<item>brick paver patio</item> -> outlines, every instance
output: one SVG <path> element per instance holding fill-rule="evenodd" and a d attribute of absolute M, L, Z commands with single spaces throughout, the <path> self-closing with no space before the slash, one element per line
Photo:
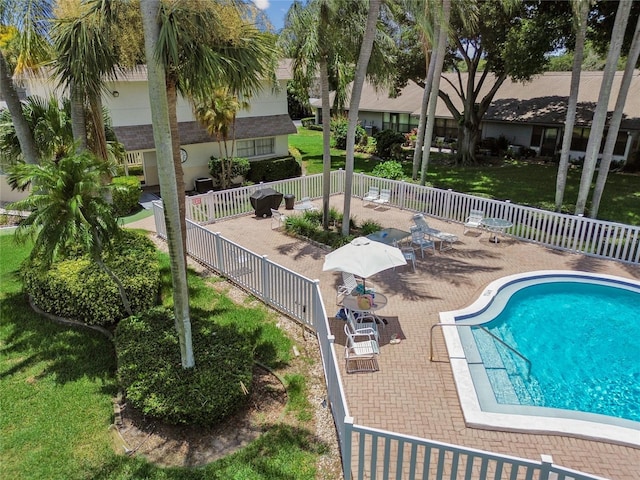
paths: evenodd
<path fill-rule="evenodd" d="M 640 280 L 640 267 L 552 250 L 507 238 L 496 244 L 489 241 L 489 235 L 470 232 L 463 236 L 463 225 L 428 219 L 434 227 L 457 235 L 459 239 L 452 250 L 425 254 L 424 260 L 417 251 L 416 273 L 408 266 L 376 274 L 369 281 L 389 298 L 387 307 L 379 312 L 388 322 L 381 339 L 380 372 L 346 375 L 342 363 L 343 379 L 350 411 L 356 423 L 397 432 L 489 451 L 539 460 L 542 453 L 552 455 L 555 464 L 617 480 L 635 480 L 640 478 L 640 449 L 557 435 L 529 434 L 495 431 L 466 427 L 441 332 L 435 331 L 436 362 L 429 362 L 429 344 L 430 326 L 439 321 L 439 312 L 459 309 L 472 303 L 489 282 L 516 273 L 539 270 L 575 270 L 602 273 Z M 313 279 L 319 279 L 328 315 L 336 314 L 335 293 L 341 277 L 339 273 L 321 272 L 326 251 L 271 228 L 271 219 L 246 216 L 218 222 L 206 227 L 255 252 Z M 357 221 L 372 219 L 384 226 L 408 230 L 413 212 L 388 207 L 373 209 L 374 205 L 363 206 L 361 200 L 353 198 L 351 209 Z M 330 319 L 337 344 L 344 344 L 341 321 Z M 333 196 L 330 203 L 341 212 L 343 196 Z M 403 340 L 398 344 L 389 344 L 390 336 L 395 333 Z M 139 226 L 149 228 L 148 220 Z"/>

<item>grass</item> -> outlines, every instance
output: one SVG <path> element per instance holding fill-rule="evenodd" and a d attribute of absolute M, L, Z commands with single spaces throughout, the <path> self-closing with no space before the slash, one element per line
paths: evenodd
<path fill-rule="evenodd" d="M 30 245 L 16 246 L 11 235 L 0 235 L 0 343 L 2 350 L 0 365 L 0 459 L 0 478 L 41 479 L 151 479 L 263 479 L 282 478 L 315 479 L 317 458 L 326 448 L 310 431 L 283 424 L 273 426 L 257 440 L 234 454 L 201 468 L 159 468 L 139 458 L 116 454 L 109 427 L 113 420 L 113 398 L 117 391 L 114 374 L 116 366 L 112 343 L 100 334 L 66 328 L 42 318 L 31 310 L 21 288 L 17 272 L 21 261 L 29 255 Z M 225 322 L 241 322 L 258 337 L 258 354 L 272 366 L 288 362 L 292 342 L 277 329 L 265 308 L 236 307 L 226 296 L 215 291 L 210 283 L 216 279 L 204 279 L 190 271 L 190 291 L 193 308 L 214 309 Z M 305 389 L 303 378 L 293 376 L 292 387 L 294 402 L 287 408 L 301 419 L 309 418 L 308 405 L 300 395 Z M 164 288 L 167 294 L 168 258 L 162 253 Z"/>
<path fill-rule="evenodd" d="M 483 164 L 474 166 L 462 167 L 452 166 L 448 154 L 432 153 L 430 157 L 430 164 L 427 174 L 427 182 L 436 188 L 449 189 L 459 192 L 502 200 L 510 200 L 514 203 L 550 210 L 554 210 L 557 166 L 553 164 L 543 164 L 524 161 L 505 161 L 498 165 Z M 632 225 L 640 225 L 640 211 L 637 207 L 640 201 L 640 175 L 611 173 L 608 178 L 599 210 L 598 218 Z M 322 168 L 322 139 L 321 132 L 299 128 L 298 134 L 289 136 L 290 147 L 299 152 L 299 159 L 308 174 L 320 173 Z M 573 169 L 568 172 L 563 211 L 573 213 L 579 188 L 581 170 Z M 378 162 L 366 154 L 357 154 L 354 160 L 354 172 L 370 173 Z M 344 151 L 332 150 L 332 169 L 343 168 L 345 159 Z M 404 162 L 403 167 L 408 179 L 411 178 L 411 162 Z"/>

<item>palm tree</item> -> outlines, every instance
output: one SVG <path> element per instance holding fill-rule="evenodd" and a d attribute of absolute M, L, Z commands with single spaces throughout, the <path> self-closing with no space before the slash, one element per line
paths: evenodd
<path fill-rule="evenodd" d="M 616 13 L 615 24 L 613 31 L 597 105 L 594 113 L 589 136 L 575 211 L 576 216 L 584 213 L 591 186 L 601 144 L 607 113 L 607 109 L 613 81 L 631 9 L 633 2 L 620 2 Z"/>
<path fill-rule="evenodd" d="M 627 96 L 633 75 L 636 63 L 640 55 L 640 16 L 635 26 L 635 32 L 628 56 L 626 65 L 618 95 L 615 108 L 610 122 L 597 178 L 592 198 L 591 211 L 591 217 L 597 218 L 599 207 L 606 182 L 622 118 Z"/>
<path fill-rule="evenodd" d="M 17 28 L 18 36 L 19 53 L 15 73 L 20 73 L 27 69 L 36 67 L 44 59 L 48 57 L 46 41 L 47 32 L 52 13 L 53 0 L 3 0 L 0 4 L 0 25 L 11 25 Z M 23 115 L 20 101 L 12 79 L 14 72 L 10 67 L 2 51 L 0 49 L 0 87 L 13 120 L 25 163 L 38 164 L 38 158 L 35 147 L 35 141 L 29 130 Z"/>
<path fill-rule="evenodd" d="M 195 115 L 211 136 L 215 136 L 218 142 L 220 158 L 222 168 L 221 183 L 221 189 L 227 189 L 231 183 L 231 176 L 233 160 L 235 152 L 235 127 L 237 112 L 242 108 L 248 108 L 249 104 L 245 101 L 240 101 L 237 96 L 230 94 L 224 87 L 216 90 L 212 93 L 213 97 L 207 100 L 199 100 L 194 107 Z M 229 132 L 234 132 L 231 145 L 231 154 L 229 154 L 228 144 Z M 224 155 L 222 150 L 224 144 Z"/>
<path fill-rule="evenodd" d="M 376 33 L 376 26 L 381 6 L 381 0 L 370 0 L 364 36 L 363 37 L 351 94 L 348 118 L 347 143 L 345 167 L 345 189 L 343 213 L 344 220 L 342 226 L 342 235 L 346 237 L 349 233 L 350 220 L 350 207 L 353 178 L 355 139 L 355 131 L 357 126 L 359 106 L 364 82 L 366 75 Z"/>
<path fill-rule="evenodd" d="M 451 10 L 451 0 L 442 0 L 442 12 L 439 24 L 439 30 L 435 58 L 433 59 L 434 67 L 433 79 L 429 101 L 429 110 L 426 123 L 424 138 L 424 143 L 427 147 L 423 149 L 422 156 L 422 161 L 420 179 L 420 184 L 425 186 L 426 180 L 426 175 L 429 159 L 431 140 L 435 122 L 436 107 L 438 99 L 439 87 L 446 51 L 449 32 L 449 26 Z"/>
<path fill-rule="evenodd" d="M 147 60 L 148 81 L 153 127 L 154 140 L 156 147 L 159 178 L 163 202 L 172 277 L 175 320 L 180 344 L 182 364 L 183 368 L 191 368 L 195 366 L 191 336 L 191 329 L 185 250 L 181 228 L 178 188 L 175 173 L 172 146 L 172 135 L 169 114 L 169 105 L 167 97 L 164 66 L 156 54 L 161 29 L 158 20 L 161 6 L 159 0 L 141 0 L 140 4 L 145 40 L 145 49 Z"/>
<path fill-rule="evenodd" d="M 34 137 L 37 157 L 45 160 L 58 160 L 73 153 L 75 149 L 71 120 L 71 102 L 67 97 L 61 102 L 53 95 L 48 101 L 39 97 L 28 97 L 22 105 L 23 115 L 30 133 Z M 17 164 L 22 156 L 21 148 L 10 112 L 3 110 L 0 114 L 0 148 L 9 164 Z M 124 148 L 116 139 L 107 111 L 103 110 L 103 118 L 101 123 L 104 127 L 103 136 L 107 142 L 107 159 L 113 163 L 119 162 L 124 156 Z M 88 140 L 89 147 L 93 150 L 95 136 L 90 134 Z"/>
<path fill-rule="evenodd" d="M 222 4 L 211 2 L 182 2 L 173 0 L 160 3 L 159 19 L 160 30 L 155 53 L 164 66 L 166 90 L 168 101 L 173 147 L 173 155 L 175 174 L 178 190 L 183 239 L 186 243 L 185 196 L 176 105 L 178 92 L 184 97 L 206 98 L 217 88 L 224 85 L 231 93 L 248 97 L 261 88 L 263 79 L 273 77 L 275 58 L 270 37 L 261 33 L 255 28 L 244 21 L 238 8 L 233 2 Z"/>
<path fill-rule="evenodd" d="M 52 160 L 43 160 L 41 164 L 18 164 L 10 169 L 8 180 L 11 187 L 24 190 L 30 183 L 34 187 L 28 197 L 11 205 L 14 209 L 30 211 L 29 216 L 17 227 L 16 234 L 18 239 L 35 238 L 31 257 L 39 260 L 39 264 L 46 269 L 53 262 L 79 246 L 84 250 L 117 285 L 125 309 L 129 315 L 133 314 L 124 288 L 120 280 L 102 260 L 103 249 L 116 238 L 120 230 L 112 208 L 105 199 L 105 188 L 102 182 L 104 176 L 113 173 L 113 165 L 97 159 L 94 155 L 85 152 L 80 154 L 66 156 Z"/>
<path fill-rule="evenodd" d="M 587 22 L 590 4 L 590 0 L 574 0 L 572 3 L 572 8 L 574 12 L 576 35 L 569 100 L 568 100 L 562 147 L 557 176 L 556 185 L 555 206 L 557 213 L 562 210 L 563 201 L 569 162 L 569 155 L 575 122 L 577 102 L 579 90 L 582 63 L 584 54 L 584 48 L 587 26 Z"/>

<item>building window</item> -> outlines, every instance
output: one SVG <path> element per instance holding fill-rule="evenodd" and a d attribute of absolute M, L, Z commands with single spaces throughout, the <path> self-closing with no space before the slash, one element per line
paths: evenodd
<path fill-rule="evenodd" d="M 237 142 L 237 156 L 246 158 L 269 155 L 275 153 L 275 137 L 246 140 L 241 140 Z"/>

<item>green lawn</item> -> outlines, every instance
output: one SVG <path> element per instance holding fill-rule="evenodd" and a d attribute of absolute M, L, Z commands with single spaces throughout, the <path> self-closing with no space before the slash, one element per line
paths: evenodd
<path fill-rule="evenodd" d="M 51 322 L 32 312 L 23 293 L 17 271 L 21 261 L 29 254 L 30 246 L 16 246 L 11 235 L 0 235 L 0 343 L 2 350 L 0 363 L 0 478 L 7 479 L 156 479 L 273 479 L 278 478 L 315 479 L 317 456 L 326 449 L 310 431 L 285 424 L 270 426 L 265 434 L 242 450 L 202 468 L 159 468 L 142 459 L 116 454 L 109 426 L 113 420 L 113 399 L 117 391 L 114 375 L 116 366 L 112 343 L 98 333 L 67 328 Z M 266 308 L 238 307 L 225 296 L 215 291 L 205 280 L 190 271 L 190 293 L 193 309 L 216 310 L 223 322 L 242 321 L 245 328 L 254 330 L 259 337 L 257 349 L 268 363 L 275 365 L 288 362 L 292 344 L 274 324 Z M 294 377 L 296 404 L 288 406 L 293 415 L 308 415 L 309 404 L 298 394 L 305 389 L 303 377 Z M 163 254 L 161 258 L 166 291 L 168 275 L 167 257 Z"/>
<path fill-rule="evenodd" d="M 508 161 L 499 166 L 483 165 L 467 167 L 456 167 L 448 165 L 446 154 L 431 153 L 430 158 L 431 163 L 427 175 L 427 181 L 434 187 L 502 200 L 510 200 L 514 203 L 553 210 L 555 202 L 555 185 L 557 170 L 556 164 L 540 164 L 524 161 Z M 640 225 L 640 175 L 614 173 L 609 175 L 599 212 L 599 218 L 633 225 Z M 298 135 L 289 135 L 289 143 L 294 152 L 298 150 L 300 154 L 299 158 L 308 174 L 322 172 L 322 141 L 321 132 L 298 128 Z M 571 170 L 568 175 L 565 196 L 564 212 L 573 212 L 579 186 L 581 170 Z M 363 154 L 356 154 L 353 171 L 369 173 L 378 162 Z M 332 149 L 332 169 L 343 168 L 345 159 L 344 151 Z M 411 176 L 411 163 L 407 162 L 403 164 L 408 180 Z"/>

